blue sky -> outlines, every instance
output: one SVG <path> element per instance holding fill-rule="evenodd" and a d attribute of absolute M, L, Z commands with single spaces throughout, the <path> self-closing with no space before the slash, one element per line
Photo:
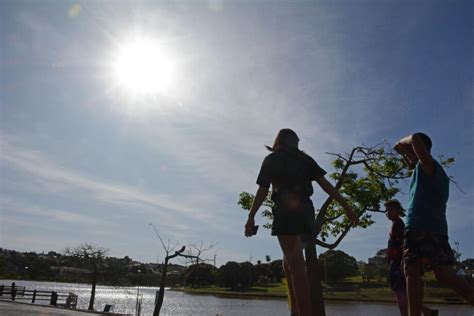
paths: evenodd
<path fill-rule="evenodd" d="M 153 223 L 166 241 L 217 243 L 209 256 L 217 255 L 217 263 L 263 259 L 267 253 L 274 259 L 282 257 L 275 238 L 263 229 L 254 239 L 242 237 L 246 213 L 236 205 L 240 191 L 256 191 L 255 179 L 266 152 L 263 144 L 271 144 L 279 128 L 291 127 L 301 136 L 300 146 L 330 172 L 331 157 L 324 152 L 347 152 L 355 145 L 393 142 L 414 131 L 426 131 L 434 140 L 433 155 L 456 156 L 456 165 L 449 170 L 465 193 L 452 186 L 448 209 L 450 242 L 459 241 L 463 257 L 473 257 L 473 151 L 473 4 L 469 1 L 207 1 L 116 2 L 90 1 L 0 1 L 0 246 L 25 251 L 56 251 L 88 241 L 110 249 L 113 256 L 127 256 L 146 262 L 162 261 L 163 251 L 148 223 Z M 146 39 L 160 64 L 149 63 L 144 68 L 172 70 L 150 72 L 152 92 L 137 92 L 136 80 L 127 83 L 117 77 L 118 55 L 137 38 Z M 379 214 L 370 229 L 353 229 L 338 248 L 364 261 L 386 245 L 389 222 Z M 319 206 L 326 196 L 318 189 L 312 200 Z"/>

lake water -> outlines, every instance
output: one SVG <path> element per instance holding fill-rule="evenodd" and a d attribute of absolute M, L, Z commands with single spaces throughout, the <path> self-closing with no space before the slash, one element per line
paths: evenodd
<path fill-rule="evenodd" d="M 227 316 L 269 315 L 274 316 L 289 315 L 288 306 L 286 300 L 280 299 L 242 299 L 222 298 L 209 295 L 194 295 L 172 291 L 166 291 L 161 315 L 171 315 L 214 316 L 218 315 Z M 123 287 L 97 286 L 94 309 L 102 311 L 106 303 L 115 305 L 114 312 L 123 313 L 135 314 L 137 287 Z M 356 302 L 334 303 L 326 303 L 326 311 L 328 316 L 354 316 L 358 315 L 365 316 L 375 315 L 394 316 L 400 315 L 395 304 Z M 90 295 L 90 285 L 65 283 L 22 281 L 15 280 L 17 286 L 26 286 L 29 289 L 45 290 L 61 292 L 72 292 L 78 295 L 78 308 L 87 309 Z M 471 306 L 463 305 L 429 305 L 440 310 L 440 315 L 461 316 L 474 316 L 474 310 Z M 152 315 L 155 295 L 158 288 L 140 287 L 140 292 L 143 296 L 142 311 L 141 315 Z M 0 280 L 0 284 L 11 285 L 12 280 Z"/>

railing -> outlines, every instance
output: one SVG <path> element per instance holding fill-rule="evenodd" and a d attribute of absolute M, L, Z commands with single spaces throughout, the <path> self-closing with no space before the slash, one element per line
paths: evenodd
<path fill-rule="evenodd" d="M 69 308 L 76 308 L 78 296 L 73 293 L 68 293 L 52 291 L 46 291 L 26 289 L 24 286 L 16 286 L 14 281 L 11 286 L 0 285 L 0 297 L 10 298 L 12 301 L 19 300 L 24 300 L 32 302 L 30 303 L 35 303 L 39 301 L 47 301 L 49 305 L 58 306 Z"/>

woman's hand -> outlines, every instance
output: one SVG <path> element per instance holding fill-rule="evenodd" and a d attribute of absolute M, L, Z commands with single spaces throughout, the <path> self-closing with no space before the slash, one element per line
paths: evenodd
<path fill-rule="evenodd" d="M 255 223 L 254 221 L 254 217 L 257 212 L 257 211 L 264 201 L 268 194 L 269 188 L 263 186 L 259 186 L 252 204 L 251 208 L 250 208 L 247 222 L 245 225 L 245 236 L 248 237 L 254 235 L 254 227 Z"/>
<path fill-rule="evenodd" d="M 249 237 L 253 235 L 253 230 L 255 223 L 254 218 L 249 216 L 249 217 L 245 225 L 245 233 L 244 233 L 246 237 Z"/>

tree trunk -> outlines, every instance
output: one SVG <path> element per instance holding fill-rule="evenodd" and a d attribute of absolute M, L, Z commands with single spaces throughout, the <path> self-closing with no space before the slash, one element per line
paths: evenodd
<path fill-rule="evenodd" d="M 159 316 L 161 308 L 163 303 L 164 297 L 164 292 L 166 277 L 168 261 L 168 257 L 166 257 L 165 260 L 162 271 L 161 275 L 160 288 L 156 299 L 154 313 L 153 311 L 153 316 Z"/>
<path fill-rule="evenodd" d="M 95 269 L 93 273 L 92 284 L 91 295 L 88 310 L 93 311 L 94 309 L 95 292 L 96 291 L 97 273 L 97 272 Z"/>
<path fill-rule="evenodd" d="M 316 246 L 314 240 L 311 240 L 305 249 L 306 262 L 306 266 L 307 276 L 309 281 L 310 287 L 310 294 L 311 302 L 312 316 L 325 316 L 325 309 L 321 279 L 322 273 L 317 259 Z"/>

